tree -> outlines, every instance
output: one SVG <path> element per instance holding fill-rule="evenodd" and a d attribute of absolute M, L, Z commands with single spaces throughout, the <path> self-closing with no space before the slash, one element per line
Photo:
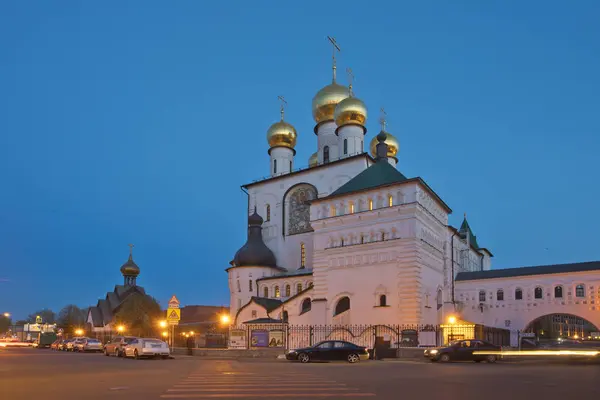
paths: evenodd
<path fill-rule="evenodd" d="M 49 309 L 43 309 L 29 315 L 27 318 L 28 323 L 36 323 L 36 317 L 39 316 L 42 318 L 42 323 L 47 324 L 51 324 L 55 323 L 56 317 L 55 313 Z"/>
<path fill-rule="evenodd" d="M 126 298 L 125 302 L 121 305 L 115 315 L 114 322 L 115 326 L 122 325 L 125 327 L 128 334 L 139 336 L 155 336 L 157 327 L 157 323 L 163 314 L 159 304 L 155 299 L 149 296 L 137 293 L 135 293 Z"/>
<path fill-rule="evenodd" d="M 77 306 L 72 304 L 66 306 L 62 308 L 58 315 L 57 323 L 59 327 L 63 328 L 65 332 L 71 332 L 78 328 L 80 328 L 84 325 L 86 316 L 86 310 L 82 310 Z"/>
<path fill-rule="evenodd" d="M 10 328 L 12 324 L 11 318 L 3 315 L 0 315 L 0 334 L 7 333 Z"/>

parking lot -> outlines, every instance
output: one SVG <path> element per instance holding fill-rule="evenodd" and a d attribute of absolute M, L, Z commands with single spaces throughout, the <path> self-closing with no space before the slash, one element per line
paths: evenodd
<path fill-rule="evenodd" d="M 259 398 L 291 398 L 302 399 L 325 398 L 341 399 L 345 398 L 412 399 L 421 398 L 484 399 L 563 399 L 576 393 L 578 398 L 592 398 L 600 395 L 600 365 L 587 363 L 549 362 L 540 361 L 500 362 L 495 364 L 455 363 L 444 364 L 415 361 L 369 361 L 351 365 L 347 363 L 325 363 L 303 364 L 269 360 L 212 360 L 183 356 L 168 360 L 139 360 L 116 358 L 90 353 L 71 353 L 23 348 L 19 349 L 0 349 L 0 394 L 7 399 L 94 399 L 117 398 L 127 399 L 194 398 L 246 399 Z"/>

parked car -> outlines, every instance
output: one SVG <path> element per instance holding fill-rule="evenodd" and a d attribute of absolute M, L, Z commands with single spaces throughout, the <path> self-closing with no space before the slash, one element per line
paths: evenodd
<path fill-rule="evenodd" d="M 124 350 L 125 346 L 133 340 L 138 338 L 131 336 L 118 336 L 107 342 L 104 346 L 104 354 L 107 356 L 113 355 L 117 357 L 124 357 Z"/>
<path fill-rule="evenodd" d="M 344 341 L 323 341 L 313 346 L 299 349 L 289 350 L 286 354 L 286 360 L 299 361 L 303 363 L 307 363 L 311 361 L 327 361 L 344 360 L 353 363 L 369 359 L 369 351 L 364 347 L 358 346 L 352 343 Z"/>
<path fill-rule="evenodd" d="M 53 350 L 59 350 L 59 345 L 61 344 L 62 340 L 63 339 L 58 339 L 51 344 L 50 349 Z"/>
<path fill-rule="evenodd" d="M 493 363 L 501 357 L 497 355 L 477 355 L 473 353 L 476 351 L 500 351 L 502 347 L 480 340 L 461 340 L 452 343 L 446 347 L 427 349 L 424 352 L 424 357 L 429 358 L 432 362 L 469 361 L 479 362 L 484 361 L 489 363 Z"/>
<path fill-rule="evenodd" d="M 87 338 L 85 337 L 78 337 L 74 338 L 66 344 L 66 351 L 70 351 L 72 352 L 76 351 L 78 345 Z"/>
<path fill-rule="evenodd" d="M 75 351 L 84 352 L 102 352 L 104 351 L 102 343 L 99 340 L 91 338 L 87 338 L 79 341 L 76 341 L 74 347 Z"/>
<path fill-rule="evenodd" d="M 158 339 L 136 338 L 127 343 L 124 349 L 124 357 L 133 357 L 137 359 L 145 357 L 160 357 L 164 359 L 169 358 L 170 353 L 169 346 L 163 341 Z"/>
<path fill-rule="evenodd" d="M 72 338 L 70 339 L 63 339 L 58 345 L 58 350 L 61 351 L 67 351 L 67 347 L 68 343 L 73 341 L 76 340 Z"/>

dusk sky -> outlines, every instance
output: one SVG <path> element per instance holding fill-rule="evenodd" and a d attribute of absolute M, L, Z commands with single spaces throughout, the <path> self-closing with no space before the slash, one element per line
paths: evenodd
<path fill-rule="evenodd" d="M 316 146 L 310 102 L 316 92 L 331 81 L 331 48 L 325 36 L 335 36 L 342 49 L 338 62 L 340 81 L 346 83 L 345 68 L 354 69 L 356 94 L 369 106 L 367 141 L 379 132 L 378 109 L 384 106 L 388 114 L 388 129 L 400 141 L 399 170 L 409 177 L 421 176 L 453 210 L 449 222 L 458 227 L 465 211 L 480 245 L 492 250 L 494 268 L 600 260 L 599 216 L 600 78 L 600 1 L 496 1 L 360 2 L 348 1 L 256 2 L 150 1 L 109 2 L 50 1 L 5 1 L 0 4 L 0 177 L 0 312 L 12 312 L 17 320 L 45 306 L 57 312 L 68 303 L 89 307 L 123 280 L 118 268 L 128 259 L 128 243 L 135 243 L 134 258 L 142 270 L 137 282 L 165 306 L 171 294 L 176 294 L 183 304 L 228 305 L 227 266 L 246 238 L 247 197 L 239 187 L 269 173 L 266 130 L 279 116 L 277 95 L 284 95 L 289 103 L 285 118 L 298 129 L 296 166 L 306 166 Z"/>

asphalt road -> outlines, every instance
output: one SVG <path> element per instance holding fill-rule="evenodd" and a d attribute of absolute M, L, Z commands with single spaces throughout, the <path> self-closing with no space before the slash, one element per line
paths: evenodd
<path fill-rule="evenodd" d="M 170 360 L 139 360 L 119 359 L 96 354 L 66 353 L 32 349 L 0 349 L 0 399 L 45 399 L 135 399 L 309 399 L 321 398 L 342 399 L 350 398 L 401 399 L 413 399 L 500 400 L 533 399 L 598 398 L 600 394 L 600 364 L 553 362 L 502 362 L 495 364 L 458 363 L 454 364 L 433 364 L 415 361 L 373 361 L 352 365 L 345 363 L 300 364 L 281 361 L 253 360 L 209 360 L 192 357 L 182 357 Z"/>

